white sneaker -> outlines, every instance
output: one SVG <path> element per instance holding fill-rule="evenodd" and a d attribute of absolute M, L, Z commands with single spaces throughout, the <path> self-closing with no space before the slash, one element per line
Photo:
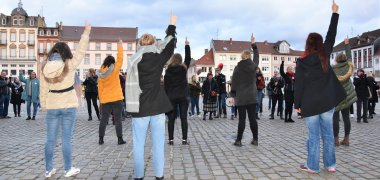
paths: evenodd
<path fill-rule="evenodd" d="M 350 114 L 350 118 L 354 118 L 354 114 Z"/>
<path fill-rule="evenodd" d="M 65 175 L 63 176 L 68 177 L 74 176 L 80 173 L 80 169 L 79 168 L 71 167 L 72 168 L 68 171 L 65 171 Z"/>
<path fill-rule="evenodd" d="M 46 171 L 45 173 L 45 177 L 48 178 L 49 178 L 56 173 L 56 169 L 54 168 L 50 171 Z"/>

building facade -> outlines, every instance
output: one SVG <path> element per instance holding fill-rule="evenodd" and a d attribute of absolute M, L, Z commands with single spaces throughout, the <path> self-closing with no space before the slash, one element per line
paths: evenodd
<path fill-rule="evenodd" d="M 127 65 L 127 61 L 136 51 L 138 28 L 126 28 L 104 27 L 92 27 L 90 37 L 90 43 L 84 58 L 77 70 L 77 72 L 82 80 L 85 79 L 87 71 L 91 68 L 95 68 L 93 69 L 99 70 L 105 58 L 110 55 L 115 57 L 115 61 L 117 58 L 117 45 L 119 40 L 123 40 L 124 58 L 124 62 L 121 71 L 126 72 Z M 79 43 L 80 38 L 84 30 L 84 26 L 62 26 L 62 30 L 60 36 L 60 41 L 66 42 L 74 54 L 77 47 Z"/>
<path fill-rule="evenodd" d="M 376 81 L 380 81 L 380 58 L 374 59 L 373 44 L 374 40 L 376 40 L 379 36 L 380 38 L 380 29 L 377 29 L 377 30 L 366 32 L 359 36 L 355 37 L 349 39 L 350 46 L 351 48 L 352 62 L 355 66 L 355 70 L 362 68 L 366 72 L 374 72 L 376 77 Z M 334 47 L 333 52 L 331 55 L 330 60 L 331 64 L 335 64 L 335 59 L 337 55 L 341 53 L 345 53 L 345 48 L 344 41 Z"/>
<path fill-rule="evenodd" d="M 48 53 L 51 49 L 59 40 L 60 33 L 62 29 L 62 25 L 57 23 L 56 22 L 56 27 L 39 27 L 37 33 L 37 39 L 38 43 L 37 48 L 37 60 L 36 64 L 37 70 L 37 75 L 39 78 L 41 66 L 40 65 L 42 61 L 46 58 Z"/>
<path fill-rule="evenodd" d="M 223 64 L 223 68 L 222 72 L 226 77 L 227 82 L 231 79 L 234 69 L 237 65 L 237 64 L 241 59 L 241 52 L 245 50 L 251 50 L 251 45 L 250 41 L 234 41 L 232 39 L 228 40 L 212 40 L 210 47 L 212 49 L 196 62 L 194 64 L 191 68 L 195 70 L 202 67 L 202 72 L 199 76 L 199 79 L 204 79 L 208 72 L 211 71 L 213 74 L 215 69 L 221 62 Z M 265 78 L 265 81 L 268 82 L 273 75 L 275 70 L 279 71 L 282 60 L 284 60 L 285 64 L 285 69 L 289 66 L 295 67 L 295 63 L 297 59 L 303 54 L 303 51 L 299 51 L 291 49 L 289 42 L 285 41 L 279 41 L 275 43 L 271 43 L 266 41 L 262 42 L 255 42 L 258 47 L 260 57 L 259 62 L 259 66 L 261 69 Z"/>
<path fill-rule="evenodd" d="M 0 61 L 1 71 L 5 71 L 9 76 L 13 77 L 17 77 L 20 73 L 25 74 L 32 71 L 37 71 L 37 65 L 36 67 L 37 57 L 36 59 L 37 51 L 37 35 L 38 27 L 45 27 L 45 23 L 44 18 L 39 15 L 37 16 L 28 16 L 27 12 L 23 9 L 23 5 L 21 1 L 20 1 L 17 7 L 12 11 L 10 16 L 0 13 Z"/>

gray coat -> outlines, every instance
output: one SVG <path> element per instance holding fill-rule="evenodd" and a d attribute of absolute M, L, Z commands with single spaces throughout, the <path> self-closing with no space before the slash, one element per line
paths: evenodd
<path fill-rule="evenodd" d="M 256 45 L 252 43 L 252 47 L 254 55 L 254 56 L 253 60 L 241 60 L 238 64 L 234 70 L 232 78 L 231 91 L 231 96 L 235 98 L 235 106 L 242 106 L 252 104 L 256 104 L 257 102 L 257 98 L 256 75 L 256 68 L 258 67 L 259 61 L 259 53 Z"/>

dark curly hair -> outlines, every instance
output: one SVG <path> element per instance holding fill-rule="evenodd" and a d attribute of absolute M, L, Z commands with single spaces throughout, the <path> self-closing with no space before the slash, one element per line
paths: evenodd
<path fill-rule="evenodd" d="M 63 61 L 65 62 L 66 59 L 72 59 L 73 57 L 73 56 L 69 47 L 65 42 L 57 42 L 50 51 L 47 56 L 48 58 L 49 59 L 52 54 L 55 53 L 59 53 Z"/>

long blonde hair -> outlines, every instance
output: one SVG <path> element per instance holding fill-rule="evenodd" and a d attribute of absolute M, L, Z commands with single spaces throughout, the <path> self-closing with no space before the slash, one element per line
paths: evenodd
<path fill-rule="evenodd" d="M 186 67 L 182 62 L 182 58 L 181 54 L 177 53 L 176 53 L 174 54 L 173 54 L 169 62 L 170 62 L 168 66 L 168 67 L 176 65 L 181 65 L 185 68 L 187 69 Z"/>

